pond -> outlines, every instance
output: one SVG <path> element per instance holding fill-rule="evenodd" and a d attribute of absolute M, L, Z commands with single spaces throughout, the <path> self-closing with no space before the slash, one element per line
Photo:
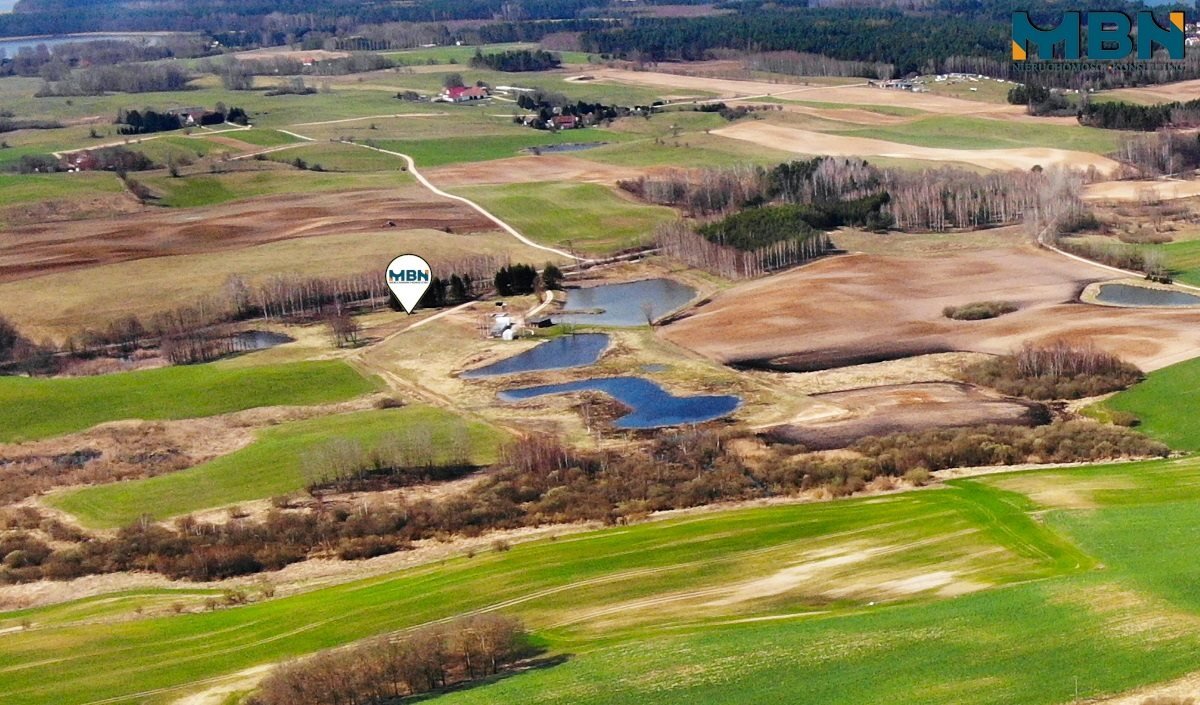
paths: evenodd
<path fill-rule="evenodd" d="M 243 352 L 267 349 L 293 341 L 294 339 L 286 335 L 267 331 L 242 331 L 231 336 L 233 352 Z"/>
<path fill-rule="evenodd" d="M 605 334 L 593 334 L 564 335 L 513 356 L 485 366 L 466 371 L 461 377 L 468 378 L 476 378 L 546 370 L 564 369 L 589 365 L 596 362 L 609 344 L 609 336 Z"/>
<path fill-rule="evenodd" d="M 582 151 L 599 147 L 606 145 L 606 142 L 588 142 L 586 143 L 573 143 L 551 144 L 527 148 L 521 151 L 529 153 L 549 154 L 552 153 L 562 153 Z"/>
<path fill-rule="evenodd" d="M 1200 296 L 1176 290 L 1161 289 L 1125 284 L 1104 284 L 1099 287 L 1095 297 L 1098 302 L 1139 307 L 1175 307 L 1200 305 Z"/>
<path fill-rule="evenodd" d="M 555 322 L 564 323 L 603 325 L 621 327 L 647 326 L 647 308 L 651 318 L 655 320 L 689 303 L 696 295 L 696 289 L 671 279 L 658 278 L 638 281 L 566 290 L 567 298 L 563 313 L 554 317 Z"/>
<path fill-rule="evenodd" d="M 540 396 L 585 391 L 601 391 L 633 410 L 615 421 L 615 427 L 627 429 L 644 429 L 703 422 L 726 416 L 736 410 L 740 403 L 739 397 L 727 395 L 705 395 L 681 397 L 674 396 L 653 382 L 639 377 L 612 377 L 591 379 L 559 384 L 544 385 L 508 390 L 499 394 L 503 401 L 518 401 Z"/>

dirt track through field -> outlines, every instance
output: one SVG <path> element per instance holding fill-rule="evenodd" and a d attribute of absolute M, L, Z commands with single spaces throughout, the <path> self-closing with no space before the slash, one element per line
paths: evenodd
<path fill-rule="evenodd" d="M 839 156 L 882 157 L 931 161 L 967 163 L 990 169 L 1027 171 L 1037 164 L 1043 167 L 1065 166 L 1085 169 L 1094 165 L 1101 173 L 1111 173 L 1119 165 L 1111 159 L 1090 153 L 1050 148 L 983 149 L 952 149 L 915 146 L 869 138 L 841 136 L 755 121 L 738 123 L 715 130 L 713 134 L 799 154 Z"/>
<path fill-rule="evenodd" d="M 746 283 L 725 292 L 664 329 L 666 339 L 722 362 L 752 362 L 781 369 L 807 370 L 904 357 L 927 352 L 958 350 L 999 354 L 1008 352 L 1027 340 L 1065 339 L 1092 342 L 1149 371 L 1195 356 L 1200 349 L 1200 312 L 1188 310 L 1113 308 L 1078 303 L 1077 294 L 1087 282 L 1112 279 L 1116 275 L 1026 244 L 926 257 L 859 255 L 832 258 L 798 269 Z M 942 307 L 989 300 L 1009 300 L 1021 307 L 1017 312 L 985 321 L 953 321 L 942 316 Z"/>

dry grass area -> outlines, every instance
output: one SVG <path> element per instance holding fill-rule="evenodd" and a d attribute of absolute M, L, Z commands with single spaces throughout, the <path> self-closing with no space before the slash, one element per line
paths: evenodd
<path fill-rule="evenodd" d="M 868 87 L 864 79 L 848 78 L 841 80 L 839 85 L 797 85 L 806 79 L 795 77 L 793 83 L 775 83 L 766 81 L 738 80 L 649 71 L 635 71 L 607 68 L 587 72 L 599 80 L 662 88 L 715 92 L 726 98 L 767 97 L 860 105 L 879 105 L 912 108 L 933 113 L 960 115 L 984 115 L 998 117 L 1017 117 L 1024 113 L 1024 107 L 991 104 L 950 97 Z"/>
<path fill-rule="evenodd" d="M 665 329 L 665 338 L 722 362 L 765 362 L 775 367 L 801 371 L 905 357 L 915 354 L 956 350 L 1005 354 L 1025 341 L 1061 338 L 1091 342 L 1149 371 L 1193 356 L 1200 343 L 1200 312 L 1100 307 L 1077 303 L 1077 294 L 1088 282 L 1113 278 L 1102 269 L 1023 244 L 940 255 L 911 256 L 858 255 L 830 258 L 799 269 L 747 283 L 722 293 Z M 1020 310 L 1000 318 L 981 321 L 952 321 L 941 315 L 944 306 L 991 299 L 1013 300 Z"/>
<path fill-rule="evenodd" d="M 399 253 L 418 252 L 435 265 L 479 255 L 490 255 L 540 263 L 547 260 L 545 253 L 527 247 L 505 233 L 449 234 L 436 230 L 405 230 L 398 227 L 357 233 L 303 237 L 256 245 L 233 250 L 164 256 L 53 273 L 0 284 L 0 314 L 9 317 L 23 332 L 39 340 L 46 336 L 59 340 L 84 328 L 102 326 L 125 315 L 147 316 L 183 305 L 194 305 L 205 297 L 221 294 L 230 275 L 238 275 L 253 283 L 277 274 L 322 277 L 358 274 L 380 268 Z M 353 214 L 345 219 L 353 224 Z"/>
<path fill-rule="evenodd" d="M 436 229 L 459 233 L 492 230 L 495 225 L 468 207 L 432 197 L 424 190 L 414 186 L 398 189 L 302 194 L 255 199 L 196 209 L 150 209 L 132 215 L 64 223 L 32 225 L 7 229 L 0 233 L 0 283 L 44 274 L 148 258 L 227 251 L 288 239 L 350 233 L 380 233 L 391 220 L 400 229 Z"/>
<path fill-rule="evenodd" d="M 1103 95 L 1118 100 L 1143 104 L 1152 104 L 1191 100 L 1200 94 L 1200 78 L 1178 82 L 1144 86 L 1135 88 L 1124 88 L 1104 92 Z"/>
<path fill-rule="evenodd" d="M 1036 503 L 1047 509 L 1093 509 L 1102 505 L 1096 500 L 1095 493 L 1102 491 L 1118 491 L 1135 489 L 1135 485 L 1123 476 L 1106 476 L 1084 477 L 1062 473 L 1016 473 L 992 481 L 992 484 L 1002 489 L 1027 495 Z"/>
<path fill-rule="evenodd" d="M 1140 180 L 1100 182 L 1089 184 L 1085 187 L 1083 197 L 1092 201 L 1144 201 L 1148 199 L 1163 200 L 1175 200 L 1200 196 L 1200 181 L 1172 180 Z"/>
<path fill-rule="evenodd" d="M 839 156 L 881 157 L 939 162 L 967 163 L 990 169 L 1027 171 L 1037 165 L 1044 167 L 1059 166 L 1083 168 L 1093 166 L 1102 173 L 1110 173 L 1119 166 L 1114 160 L 1091 153 L 1051 148 L 977 149 L 955 149 L 915 146 L 871 138 L 840 136 L 766 123 L 761 121 L 738 123 L 712 131 L 714 134 L 800 154 Z"/>
<path fill-rule="evenodd" d="M 561 182 L 613 184 L 619 180 L 635 178 L 652 170 L 605 164 L 564 155 L 541 155 L 517 157 L 481 162 L 450 165 L 427 170 L 426 175 L 438 185 L 446 188 L 487 184 L 502 184 L 528 182 Z"/>
<path fill-rule="evenodd" d="M 787 424 L 770 429 L 772 436 L 816 450 L 846 447 L 865 437 L 973 425 L 995 424 L 1032 426 L 1036 424 L 1040 405 L 1004 396 L 972 385 L 950 382 L 925 382 L 909 384 L 876 386 L 813 396 L 813 406 Z"/>

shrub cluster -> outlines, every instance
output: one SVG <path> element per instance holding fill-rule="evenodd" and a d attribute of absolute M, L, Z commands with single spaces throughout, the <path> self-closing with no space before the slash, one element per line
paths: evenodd
<path fill-rule="evenodd" d="M 1075 345 L 1062 340 L 1048 344 L 1038 345 L 1028 343 L 1015 353 L 990 359 L 968 367 L 962 374 L 965 381 L 993 388 L 1006 394 L 1039 400 L 1060 399 L 1075 399 L 1102 394 L 1123 389 L 1141 380 L 1144 376 L 1139 369 L 1123 361 L 1118 357 L 1089 345 Z"/>
<path fill-rule="evenodd" d="M 1014 312 L 1019 309 L 1015 304 L 1005 301 L 987 301 L 971 303 L 959 306 L 948 306 L 943 309 L 943 316 L 955 320 L 979 320 L 995 318 L 1005 314 Z"/>
<path fill-rule="evenodd" d="M 428 692 L 457 683 L 498 673 L 528 652 L 524 627 L 518 619 L 492 614 L 481 614 L 458 619 L 445 625 L 432 625 L 395 638 L 381 637 L 350 648 L 329 651 L 278 667 L 264 680 L 256 694 L 248 701 L 249 705 L 380 705 L 393 702 L 399 698 Z"/>
<path fill-rule="evenodd" d="M 412 541 L 456 535 L 474 537 L 492 530 L 585 521 L 614 524 L 643 518 L 652 512 L 706 505 L 714 502 L 780 496 L 822 488 L 836 497 L 853 494 L 878 477 L 918 477 L 929 470 L 955 466 L 1081 461 L 1166 455 L 1168 448 L 1128 429 L 1085 421 L 1068 421 L 1033 429 L 991 426 L 895 435 L 857 442 L 854 455 L 814 454 L 779 445 L 752 463 L 728 450 L 729 433 L 703 429 L 660 435 L 637 451 L 576 451 L 549 437 L 532 436 L 505 447 L 498 467 L 465 491 L 440 499 L 393 499 L 337 505 L 320 500 L 312 512 L 272 510 L 260 521 L 242 520 L 216 524 L 183 517 L 172 528 L 141 520 L 109 538 L 75 539 L 71 547 L 54 549 L 31 532 L 18 529 L 9 550 L 21 552 L 0 568 L 0 583 L 69 578 L 91 573 L 144 570 L 190 580 L 213 580 L 271 570 L 318 555 L 334 555 L 348 561 L 409 549 Z"/>

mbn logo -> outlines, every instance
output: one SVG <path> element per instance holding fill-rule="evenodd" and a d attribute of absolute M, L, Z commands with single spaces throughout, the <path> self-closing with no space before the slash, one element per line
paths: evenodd
<path fill-rule="evenodd" d="M 392 283 L 430 282 L 430 270 L 403 269 L 399 271 L 389 269 L 387 272 L 388 281 Z"/>
<path fill-rule="evenodd" d="M 1017 11 L 1012 15 L 1012 60 L 1025 61 L 1028 57 L 1030 43 L 1035 44 L 1034 59 L 1039 60 L 1051 60 L 1054 45 L 1063 44 L 1062 59 L 1079 61 L 1082 25 L 1079 12 L 1066 12 L 1058 26 L 1052 29 L 1041 29 L 1033 26 L 1026 11 Z M 1134 50 L 1134 40 L 1131 36 L 1133 24 L 1126 13 L 1111 11 L 1092 11 L 1087 13 L 1087 59 L 1097 61 L 1113 61 L 1127 58 Z M 1136 56 L 1138 60 L 1150 60 L 1153 56 L 1153 45 L 1157 44 L 1166 49 L 1171 60 L 1184 59 L 1185 36 L 1183 11 L 1169 12 L 1169 26 L 1165 28 L 1159 26 L 1151 11 L 1142 10 L 1136 14 Z"/>

